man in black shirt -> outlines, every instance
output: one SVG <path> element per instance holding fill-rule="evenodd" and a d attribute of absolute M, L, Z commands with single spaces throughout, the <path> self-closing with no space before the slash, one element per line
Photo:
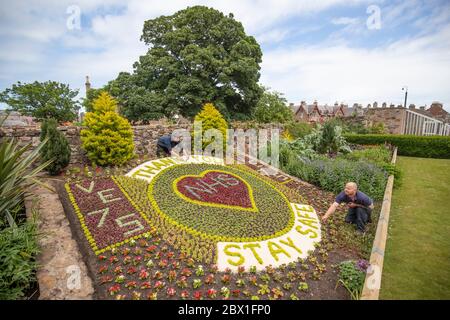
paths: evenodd
<path fill-rule="evenodd" d="M 345 222 L 355 224 L 360 232 L 364 232 L 366 224 L 371 221 L 371 212 L 374 208 L 373 204 L 373 200 L 365 194 L 357 189 L 357 184 L 353 182 L 348 182 L 345 187 L 344 191 L 343 191 L 336 197 L 335 201 L 329 208 L 326 213 L 322 218 L 322 222 L 326 222 L 330 215 L 334 213 L 336 209 L 342 202 L 347 203 L 349 208 L 348 213 L 345 219 Z"/>
<path fill-rule="evenodd" d="M 157 142 L 157 152 L 156 150 L 157 157 L 165 156 L 166 157 L 170 157 L 172 154 L 172 148 L 179 144 L 181 140 L 180 137 L 175 137 L 170 134 L 168 135 L 164 135 L 159 138 Z"/>

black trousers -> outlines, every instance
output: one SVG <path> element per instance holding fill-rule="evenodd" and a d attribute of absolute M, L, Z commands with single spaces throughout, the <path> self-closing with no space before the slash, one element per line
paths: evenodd
<path fill-rule="evenodd" d="M 168 149 L 159 145 L 157 145 L 157 148 L 156 153 L 157 157 L 167 157 L 171 155 L 171 154 Z"/>
<path fill-rule="evenodd" d="M 357 207 L 353 208 L 349 208 L 347 215 L 344 220 L 348 223 L 356 224 L 356 225 L 358 229 L 359 230 L 363 232 L 365 231 L 365 227 L 368 222 L 371 222 L 371 209 L 364 208 L 360 207 Z"/>

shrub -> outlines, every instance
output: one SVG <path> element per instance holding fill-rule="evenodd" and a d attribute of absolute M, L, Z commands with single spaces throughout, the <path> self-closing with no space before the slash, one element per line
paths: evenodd
<path fill-rule="evenodd" d="M 323 189 L 331 192 L 338 193 L 342 191 L 346 182 L 353 181 L 358 184 L 358 188 L 374 199 L 378 200 L 383 198 L 387 177 L 387 173 L 381 168 L 374 164 L 361 161 L 356 162 L 343 159 L 329 159 L 324 157 L 320 157 L 313 160 L 306 158 L 298 158 L 293 160 L 291 155 L 287 155 L 291 159 L 286 165 L 282 166 L 282 170 L 303 180 L 318 186 Z"/>
<path fill-rule="evenodd" d="M 39 153 L 47 141 L 42 142 L 26 156 L 25 154 L 31 147 L 31 143 L 19 149 L 19 145 L 13 140 L 8 141 L 5 139 L 0 144 L 0 228 L 7 220 L 10 226 L 14 226 L 15 224 L 13 212 L 17 211 L 23 203 L 24 197 L 28 196 L 27 190 L 30 190 L 36 183 L 35 179 L 38 173 L 45 169 L 51 162 L 51 160 L 45 161 L 37 167 L 30 169 L 39 158 Z"/>
<path fill-rule="evenodd" d="M 30 284 L 35 278 L 36 262 L 34 257 L 40 251 L 37 242 L 37 227 L 34 220 L 25 223 L 19 226 L 11 227 L 6 228 L 0 231 L 0 300 L 14 300 L 23 297 Z"/>
<path fill-rule="evenodd" d="M 359 266 L 363 260 L 357 264 L 353 261 L 346 261 L 342 262 L 338 265 L 339 269 L 338 282 L 342 284 L 349 292 L 353 300 L 359 300 L 363 287 L 365 279 L 365 273 L 364 266 Z"/>
<path fill-rule="evenodd" d="M 391 159 L 391 153 L 389 149 L 383 145 L 372 147 L 354 151 L 345 155 L 344 158 L 355 161 L 363 160 L 372 162 L 378 164 L 390 163 Z"/>
<path fill-rule="evenodd" d="M 430 158 L 439 158 L 450 159 L 450 137 L 440 136 L 424 136 L 402 135 L 387 135 L 370 134 L 366 135 L 344 135 L 348 142 L 362 144 L 382 144 L 387 142 L 398 147 L 398 155 L 408 156 Z"/>
<path fill-rule="evenodd" d="M 69 144 L 65 136 L 61 132 L 57 130 L 57 123 L 55 119 L 50 119 L 44 121 L 41 127 L 41 131 L 40 140 L 42 141 L 46 138 L 48 138 L 48 142 L 40 151 L 41 158 L 45 161 L 53 159 L 53 162 L 45 169 L 52 175 L 57 175 L 69 164 L 71 152 Z"/>
<path fill-rule="evenodd" d="M 313 132 L 301 139 L 314 150 L 320 154 L 336 154 L 340 152 L 346 153 L 351 151 L 345 139 L 342 135 L 342 128 L 333 121 L 327 121 L 323 126 L 319 126 L 311 131 Z"/>
<path fill-rule="evenodd" d="M 291 122 L 285 125 L 285 129 L 292 137 L 297 138 L 302 138 L 307 135 L 311 133 L 312 129 L 311 125 L 305 122 Z"/>
<path fill-rule="evenodd" d="M 130 123 L 124 118 L 117 114 L 117 103 L 107 92 L 102 92 L 99 96 L 93 103 L 93 112 L 88 112 L 85 117 L 84 124 L 87 128 L 81 131 L 82 148 L 87 152 L 88 157 L 92 162 L 102 166 L 109 165 L 121 165 L 125 163 L 134 156 L 134 152 L 133 132 Z"/>
<path fill-rule="evenodd" d="M 220 112 L 215 108 L 213 104 L 207 102 L 203 107 L 201 111 L 196 115 L 194 121 L 199 121 L 202 125 L 202 132 L 194 131 L 194 135 L 201 134 L 202 140 L 202 147 L 203 149 L 209 144 L 213 142 L 213 140 L 208 139 L 203 136 L 204 132 L 210 129 L 215 129 L 219 130 L 222 134 L 223 138 L 223 145 L 226 146 L 228 124 Z"/>
<path fill-rule="evenodd" d="M 354 151 L 351 153 L 344 155 L 344 158 L 349 160 L 356 161 L 367 161 L 375 164 L 387 172 L 388 175 L 394 175 L 394 187 L 397 187 L 401 185 L 401 180 L 402 174 L 400 169 L 396 165 L 391 163 L 391 152 L 386 146 L 382 145 Z"/>
<path fill-rule="evenodd" d="M 254 116 L 257 121 L 261 123 L 285 123 L 293 120 L 293 114 L 292 109 L 288 106 L 286 100 L 281 93 L 277 92 L 271 92 L 266 88 L 264 88 L 264 92 L 258 102 L 254 111 Z"/>

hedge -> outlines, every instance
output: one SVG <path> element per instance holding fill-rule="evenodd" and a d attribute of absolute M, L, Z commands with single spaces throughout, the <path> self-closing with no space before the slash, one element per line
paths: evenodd
<path fill-rule="evenodd" d="M 429 158 L 439 158 L 450 159 L 450 136 L 425 136 L 403 135 L 370 134 L 359 135 L 355 134 L 347 134 L 349 135 L 344 135 L 347 141 L 351 143 L 369 145 L 389 143 L 398 147 L 398 153 L 399 155 Z"/>

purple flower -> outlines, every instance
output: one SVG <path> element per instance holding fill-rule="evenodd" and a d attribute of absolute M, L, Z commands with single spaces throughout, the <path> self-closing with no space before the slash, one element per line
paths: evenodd
<path fill-rule="evenodd" d="M 357 261 L 357 265 L 358 269 L 359 269 L 364 272 L 366 272 L 366 271 L 369 266 L 369 262 L 367 260 L 361 259 Z"/>

